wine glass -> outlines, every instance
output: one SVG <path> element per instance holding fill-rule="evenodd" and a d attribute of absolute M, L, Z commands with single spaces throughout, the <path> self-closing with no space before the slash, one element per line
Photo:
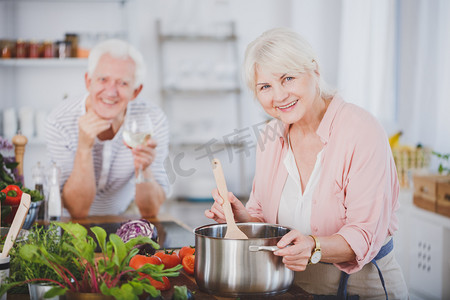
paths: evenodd
<path fill-rule="evenodd" d="M 126 145 L 132 148 L 142 145 L 146 144 L 151 137 L 153 133 L 153 124 L 149 115 L 148 112 L 137 115 L 128 115 L 125 117 L 124 124 L 123 139 Z M 142 166 L 140 166 L 137 173 L 136 178 L 136 183 L 142 183 L 146 181 L 143 175 L 143 171 Z"/>

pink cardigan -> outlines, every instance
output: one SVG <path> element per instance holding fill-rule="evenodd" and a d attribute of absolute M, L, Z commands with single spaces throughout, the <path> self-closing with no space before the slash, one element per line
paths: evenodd
<path fill-rule="evenodd" d="M 398 199 L 399 187 L 396 169 L 385 131 L 376 119 L 366 111 L 352 104 L 344 102 L 341 97 L 335 96 L 329 106 L 316 132 L 323 142 L 322 168 L 321 177 L 313 195 L 311 215 L 311 233 L 318 236 L 342 235 L 356 254 L 356 261 L 336 264 L 339 269 L 349 273 L 356 272 L 375 257 L 388 236 L 393 234 L 398 228 L 398 220 L 395 213 L 399 206 Z M 288 174 L 283 162 L 288 146 L 286 135 L 288 126 L 277 120 L 272 120 L 265 128 L 258 141 L 255 175 L 251 195 L 246 206 L 252 216 L 259 218 L 262 222 L 277 223 L 278 209 L 282 191 Z"/>

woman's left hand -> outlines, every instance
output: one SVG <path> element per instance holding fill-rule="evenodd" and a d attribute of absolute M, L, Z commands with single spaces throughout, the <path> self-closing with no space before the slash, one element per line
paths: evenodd
<path fill-rule="evenodd" d="M 283 248 L 274 252 L 275 255 L 283 257 L 283 262 L 286 266 L 288 268 L 294 271 L 303 271 L 305 270 L 311 256 L 312 250 L 315 245 L 313 240 L 310 236 L 306 236 L 296 230 L 292 230 L 282 237 L 282 238 L 277 244 L 278 248 Z"/>

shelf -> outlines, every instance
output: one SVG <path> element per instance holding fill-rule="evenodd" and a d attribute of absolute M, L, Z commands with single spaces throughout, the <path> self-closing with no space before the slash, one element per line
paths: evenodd
<path fill-rule="evenodd" d="M 162 23 L 157 21 L 156 26 L 159 60 L 159 72 L 163 75 L 160 86 L 161 100 L 171 122 L 184 122 L 171 131 L 170 147 L 174 153 L 187 153 L 190 158 L 198 151 L 202 152 L 206 151 L 209 156 L 209 149 L 215 153 L 226 151 L 229 155 L 236 155 L 237 161 L 232 167 L 237 169 L 238 173 L 234 183 L 240 189 L 239 193 L 244 193 L 248 190 L 245 154 L 249 145 L 244 139 L 226 139 L 228 133 L 224 136 L 222 132 L 227 128 L 234 134 L 238 135 L 236 128 L 241 128 L 242 121 L 241 96 L 241 90 L 238 69 L 239 71 L 238 39 L 236 34 L 234 22 L 218 22 L 212 19 L 212 23 L 196 26 L 195 30 L 187 26 L 183 29 L 168 22 L 166 31 L 162 30 Z M 186 187 L 182 183 L 174 189 L 174 195 L 183 197 L 186 193 Z M 189 121 L 184 119 L 188 110 L 194 110 Z M 228 114 L 223 113 L 224 105 L 230 105 L 231 110 Z M 220 105 L 216 105 L 216 100 L 221 100 Z M 203 165 L 202 168 L 207 167 L 209 173 L 209 165 Z M 215 100 L 210 102 L 208 98 Z M 192 186 L 187 183 L 187 187 Z"/>
<path fill-rule="evenodd" d="M 198 88 L 192 89 L 172 88 L 164 88 L 163 90 L 162 88 L 162 93 L 167 94 L 203 94 L 208 93 L 212 94 L 223 93 L 233 93 L 238 94 L 242 91 L 241 90 L 240 88 L 222 88 L 224 89 L 217 88 L 213 89 L 209 88 Z"/>
<path fill-rule="evenodd" d="M 160 42 L 161 41 L 169 41 L 190 42 L 217 42 L 232 41 L 236 41 L 238 36 L 234 35 L 219 36 L 207 35 L 172 35 L 168 34 L 166 35 L 159 35 Z"/>
<path fill-rule="evenodd" d="M 45 3 L 49 3 L 54 2 L 63 3 L 67 2 L 68 3 L 91 3 L 95 2 L 106 3 L 124 3 L 129 1 L 131 0 L 0 0 L 0 3 L 3 2 L 17 3 L 20 2 L 31 2 L 38 3 L 36 2 Z"/>
<path fill-rule="evenodd" d="M 45 58 L 33 59 L 26 58 L 22 59 L 0 59 L 0 66 L 21 67 L 87 67 L 87 59 L 73 58 L 67 58 L 63 59 L 55 58 Z"/>

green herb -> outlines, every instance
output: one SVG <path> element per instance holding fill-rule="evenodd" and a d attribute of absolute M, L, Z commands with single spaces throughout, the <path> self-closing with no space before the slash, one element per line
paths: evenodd
<path fill-rule="evenodd" d="M 91 228 L 101 249 L 100 255 L 95 255 L 96 242 L 88 233 L 86 228 L 79 224 L 55 222 L 64 231 L 61 248 L 64 253 L 58 254 L 49 252 L 43 244 L 32 244 L 28 243 L 20 247 L 19 252 L 20 258 L 26 261 L 47 266 L 57 274 L 57 278 L 34 278 L 19 282 L 11 282 L 0 287 L 0 296 L 13 286 L 30 282 L 45 281 L 56 285 L 43 296 L 47 298 L 62 295 L 68 291 L 75 292 L 100 293 L 113 296 L 117 299 L 128 300 L 139 299 L 139 295 L 145 292 L 154 297 L 159 296 L 160 292 L 151 285 L 149 280 L 138 273 L 147 274 L 157 280 L 162 280 L 163 276 L 171 277 L 178 276 L 182 265 L 169 269 L 163 270 L 164 265 L 152 265 L 148 264 L 137 270 L 129 267 L 129 261 L 139 250 L 134 246 L 142 244 L 150 244 L 157 250 L 160 246 L 148 237 L 139 236 L 124 243 L 120 237 L 115 234 L 110 234 L 107 242 L 107 234 L 103 228 L 96 226 Z M 70 264 L 67 264 L 66 257 L 69 253 L 72 258 Z M 69 268 L 72 263 L 76 267 L 73 269 Z"/>
<path fill-rule="evenodd" d="M 193 294 L 186 286 L 187 285 L 179 286 L 175 285 L 174 288 L 174 292 L 172 298 L 172 300 L 189 300 L 194 299 L 194 295 Z"/>
<path fill-rule="evenodd" d="M 32 203 L 33 202 L 35 202 L 40 201 L 44 199 L 44 196 L 37 190 L 32 190 L 28 188 L 24 187 L 22 187 L 22 191 L 30 195 Z"/>
<path fill-rule="evenodd" d="M 442 173 L 446 172 L 448 176 L 450 173 L 450 153 L 444 154 L 443 154 L 433 151 L 432 154 L 436 156 L 439 160 L 439 165 L 438 170 L 439 174 L 444 174 Z"/>
<path fill-rule="evenodd" d="M 12 158 L 5 158 L 0 152 L 0 180 L 1 182 L 5 182 L 7 184 L 14 184 L 16 180 L 14 173 L 14 171 L 17 167 L 18 163 L 14 161 L 12 162 L 9 160 Z"/>
<path fill-rule="evenodd" d="M 57 281 L 60 277 L 54 270 L 54 269 L 44 264 L 29 261 L 20 255 L 20 250 L 22 246 L 29 244 L 44 248 L 51 255 L 56 255 L 65 259 L 64 264 L 73 274 L 77 274 L 79 277 L 79 271 L 73 260 L 76 257 L 64 249 L 64 242 L 68 242 L 71 237 L 67 234 L 60 234 L 60 228 L 52 222 L 47 229 L 42 226 L 35 225 L 30 229 L 26 240 L 15 246 L 11 251 L 10 255 L 11 259 L 10 264 L 10 282 L 23 282 L 27 280 L 33 280 L 37 278 L 45 278 Z M 13 293 L 28 293 L 26 284 L 13 289 Z"/>

